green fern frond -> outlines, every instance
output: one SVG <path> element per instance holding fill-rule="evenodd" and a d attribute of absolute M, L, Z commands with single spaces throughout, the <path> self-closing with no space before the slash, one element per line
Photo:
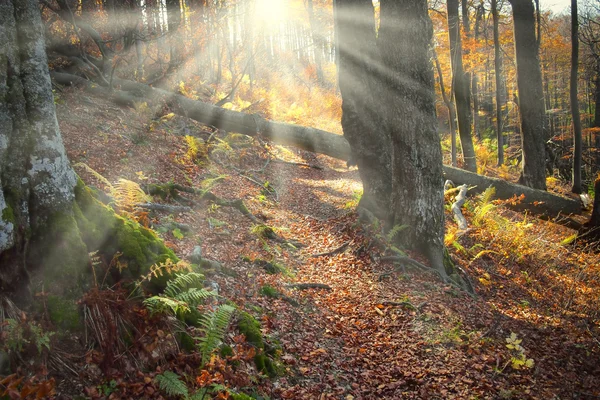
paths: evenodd
<path fill-rule="evenodd" d="M 491 203 L 491 202 L 495 195 L 496 191 L 495 187 L 491 186 L 490 186 L 482 193 L 480 203 L 481 206 Z"/>
<path fill-rule="evenodd" d="M 231 321 L 235 308 L 227 304 L 223 304 L 214 312 L 202 316 L 199 321 L 201 327 L 201 331 L 205 334 L 203 337 L 198 338 L 199 344 L 199 348 L 202 358 L 202 366 L 208 361 L 210 355 L 219 345 L 222 341 Z"/>
<path fill-rule="evenodd" d="M 483 205 L 478 207 L 475 211 L 475 215 L 473 219 L 473 222 L 475 226 L 479 226 L 483 221 L 489 212 L 497 208 L 496 207 L 493 203 L 487 203 Z"/>
<path fill-rule="evenodd" d="M 189 272 L 185 273 L 178 274 L 173 278 L 169 280 L 165 289 L 164 290 L 165 295 L 172 298 L 176 298 L 180 294 L 190 289 L 195 288 L 201 288 L 203 285 L 204 275 L 194 272 Z"/>
<path fill-rule="evenodd" d="M 175 298 L 176 300 L 187 303 L 191 307 L 195 307 L 202 303 L 207 298 L 215 296 L 215 293 L 202 288 L 192 288 L 185 292 L 178 294 Z"/>
<path fill-rule="evenodd" d="M 387 233 L 386 237 L 388 242 L 389 242 L 393 241 L 398 234 L 404 230 L 409 228 L 409 226 L 407 225 L 396 225 Z"/>
<path fill-rule="evenodd" d="M 171 312 L 175 314 L 184 314 L 190 311 L 190 307 L 186 302 L 182 301 L 172 298 L 161 296 L 154 296 L 149 298 L 148 298 L 143 301 L 144 306 L 149 310 L 151 314 Z"/>
<path fill-rule="evenodd" d="M 189 394 L 187 387 L 184 382 L 181 381 L 179 375 L 173 372 L 169 371 L 165 371 L 164 373 L 156 376 L 155 379 L 159 386 L 160 390 L 164 391 L 168 396 L 182 396 L 185 398 L 187 398 Z"/>

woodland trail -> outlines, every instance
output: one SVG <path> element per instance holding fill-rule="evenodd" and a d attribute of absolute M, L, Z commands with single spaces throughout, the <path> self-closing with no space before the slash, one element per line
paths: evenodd
<path fill-rule="evenodd" d="M 149 111 L 116 108 L 102 99 L 84 97 L 77 90 L 63 91 L 57 108 L 66 146 L 73 163 L 84 162 L 112 182 L 122 177 L 144 184 L 173 182 L 198 188 L 212 179 L 211 191 L 225 199 L 242 199 L 252 213 L 284 237 L 301 242 L 305 247 L 296 249 L 253 234 L 251 222 L 236 210 L 212 205 L 186 213 L 151 215 L 153 224 L 180 257 L 186 257 L 199 244 L 205 257 L 220 261 L 236 275 L 218 274 L 209 278 L 218 284 L 221 294 L 260 317 L 264 332 L 282 345 L 280 358 L 285 373 L 275 380 L 259 379 L 256 385 L 273 399 L 418 399 L 521 398 L 544 399 L 558 395 L 565 399 L 577 392 L 590 394 L 600 386 L 598 351 L 591 338 L 583 339 L 585 329 L 566 317 L 553 317 L 543 301 L 529 297 L 523 285 L 514 285 L 489 257 L 459 263 L 471 273 L 477 273 L 475 261 L 484 265 L 500 283 L 492 287 L 478 285 L 479 297 L 474 299 L 440 283 L 433 275 L 408 269 L 380 279 L 381 274 L 395 270 L 394 266 L 379 259 L 384 250 L 378 231 L 361 228 L 352 209 L 360 186 L 357 170 L 348 170 L 339 160 L 236 137 L 227 144 L 225 132 L 213 144 L 210 157 L 199 153 L 192 160 L 189 145 L 173 132 L 192 130 L 209 138 L 212 134 L 200 125 L 179 117 L 156 120 Z M 505 338 L 517 331 L 529 356 L 536 361 L 536 369 L 529 371 L 511 369 Z M 276 261 L 285 267 L 281 274 L 269 274 L 248 260 Z M 513 295 L 539 308 L 524 309 L 524 315 L 512 313 Z M 181 236 L 168 227 L 173 221 L 191 226 L 191 234 Z M 285 286 L 301 282 L 320 283 L 331 287 L 302 290 Z M 85 183 L 101 185 L 92 175 L 78 169 Z M 322 169 L 275 162 L 268 159 L 319 165 Z M 348 246 L 338 254 L 311 257 L 337 248 L 348 242 Z M 263 294 L 267 284 L 280 294 L 277 299 Z M 476 239 L 465 238 L 464 247 L 476 245 Z"/>

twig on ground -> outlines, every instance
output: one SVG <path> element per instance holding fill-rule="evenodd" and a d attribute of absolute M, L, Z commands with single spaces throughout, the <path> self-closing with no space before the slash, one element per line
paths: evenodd
<path fill-rule="evenodd" d="M 345 242 L 340 246 L 330 251 L 326 252 L 319 253 L 309 256 L 309 258 L 315 258 L 325 256 L 330 256 L 342 252 L 349 246 L 350 242 Z"/>

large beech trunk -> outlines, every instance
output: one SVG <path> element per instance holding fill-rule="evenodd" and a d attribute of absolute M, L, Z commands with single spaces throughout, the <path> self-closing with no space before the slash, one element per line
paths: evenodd
<path fill-rule="evenodd" d="M 389 134 L 384 119 L 380 115 L 379 101 L 382 93 L 378 90 L 382 85 L 383 73 L 376 44 L 374 8 L 371 0 L 336 0 L 336 24 L 338 36 L 339 62 L 339 85 L 342 98 L 342 127 L 353 153 L 353 160 L 358 166 L 364 188 L 360 206 L 368 209 L 381 218 L 387 218 L 389 214 L 392 188 L 392 164 Z"/>
<path fill-rule="evenodd" d="M 228 110 L 159 89 L 155 89 L 143 84 L 124 80 L 117 80 L 121 88 L 133 91 L 127 92 L 118 90 L 110 91 L 74 75 L 59 73 L 52 73 L 53 78 L 60 84 L 76 84 L 94 93 L 110 96 L 120 104 L 143 101 L 154 102 L 166 101 L 174 103 L 172 109 L 179 114 L 218 128 L 254 136 L 259 134 L 279 144 L 294 146 L 301 149 L 330 156 L 342 160 L 347 160 L 352 156 L 349 143 L 343 136 L 313 128 L 270 121 L 259 116 Z M 491 178 L 448 166 L 443 166 L 443 172 L 446 178 L 457 184 L 466 184 L 476 187 L 471 193 L 485 190 L 489 186 L 496 187 L 496 199 L 507 199 L 524 194 L 525 198 L 516 208 L 525 209 L 553 217 L 559 214 L 581 214 L 580 201 L 534 189 L 499 179 Z M 145 96 L 142 99 L 132 93 Z"/>
<path fill-rule="evenodd" d="M 41 17 L 37 0 L 0 1 L 0 61 L 0 142 L 0 293 L 5 293 L 24 286 L 29 277 L 28 264 L 32 261 L 26 258 L 28 247 L 31 251 L 35 245 L 46 239 L 50 232 L 48 225 L 58 214 L 68 214 L 72 207 L 76 177 L 70 167 L 62 141 L 55 113 L 51 82 L 49 77 Z M 46 258 L 53 257 L 50 246 Z M 59 243 L 61 238 L 53 238 Z"/>
<path fill-rule="evenodd" d="M 381 24 L 378 37 L 378 45 L 383 66 L 395 73 L 386 75 L 378 104 L 381 119 L 386 123 L 392 142 L 392 199 L 393 223 L 410 227 L 403 238 L 404 246 L 417 250 L 428 258 L 431 266 L 439 271 L 442 276 L 446 275 L 444 264 L 444 221 L 441 147 L 436 128 L 434 81 L 429 49 L 433 31 L 428 14 L 427 1 L 401 0 L 383 0 L 381 4 Z"/>

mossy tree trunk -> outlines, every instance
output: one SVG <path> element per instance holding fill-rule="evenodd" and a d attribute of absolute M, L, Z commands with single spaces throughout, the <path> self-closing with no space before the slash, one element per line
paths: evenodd
<path fill-rule="evenodd" d="M 119 260 L 129 265 L 125 274 L 133 278 L 146 274 L 153 263 L 170 259 L 177 262 L 175 255 L 150 231 L 129 220 L 117 216 L 113 210 L 98 202 L 89 189 L 79 182 L 68 161 L 57 121 L 46 55 L 42 21 L 37 0 L 9 0 L 0 2 L 0 261 L 0 293 L 11 297 L 22 304 L 29 303 L 31 291 L 46 293 L 44 299 L 50 318 L 62 328 L 77 329 L 80 325 L 76 301 L 93 282 L 93 274 L 88 252 L 98 250 L 108 262 L 117 251 L 123 254 Z M 151 282 L 150 289 L 160 289 L 167 277 Z"/>
<path fill-rule="evenodd" d="M 34 0 L 11 0 L 0 2 L 0 184 L 0 208 L 2 215 L 0 222 L 0 288 L 2 292 L 21 288 L 28 275 L 33 247 L 51 238 L 46 235 L 53 235 L 57 246 L 64 237 L 49 226 L 52 222 L 68 223 L 72 219 L 72 208 L 76 178 L 67 159 L 56 117 L 50 78 L 48 71 L 43 30 L 38 1 Z M 80 240 L 70 245 L 63 257 L 76 256 L 86 249 Z M 52 258 L 52 254 L 44 254 L 44 259 Z M 43 260 L 33 260 L 37 263 Z"/>

